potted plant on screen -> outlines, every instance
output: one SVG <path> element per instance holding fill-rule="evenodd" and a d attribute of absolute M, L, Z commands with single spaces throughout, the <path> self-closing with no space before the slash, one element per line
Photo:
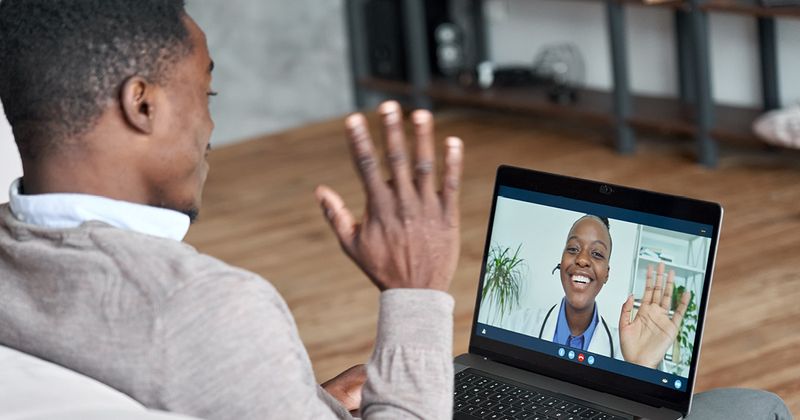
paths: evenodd
<path fill-rule="evenodd" d="M 677 366 L 675 374 L 682 375 L 689 370 L 694 344 L 694 340 L 698 316 L 695 295 L 695 291 L 690 291 L 690 297 L 687 309 L 681 324 L 678 335 L 673 345 L 672 360 Z M 673 290 L 671 310 L 675 311 L 680 302 L 680 298 L 686 290 L 686 286 L 679 286 L 675 285 Z"/>
<path fill-rule="evenodd" d="M 523 276 L 524 259 L 519 257 L 522 244 L 517 247 L 513 254 L 510 247 L 504 247 L 496 244 L 491 247 L 487 261 L 481 299 L 482 305 L 486 305 L 490 315 L 490 322 L 496 324 L 502 321 L 507 314 L 519 306 L 520 293 Z"/>

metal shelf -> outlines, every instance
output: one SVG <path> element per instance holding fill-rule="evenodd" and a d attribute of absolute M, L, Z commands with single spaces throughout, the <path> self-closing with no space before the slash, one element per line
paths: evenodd
<path fill-rule="evenodd" d="M 366 58 L 363 39 L 358 38 L 364 33 L 357 9 L 365 0 L 348 0 L 350 37 L 357 98 L 362 98 L 364 89 L 410 97 L 416 106 L 429 107 L 434 103 L 505 109 L 551 116 L 574 117 L 611 126 L 615 132 L 617 151 L 630 154 L 635 147 L 634 129 L 647 129 L 695 137 L 698 160 L 705 165 L 713 167 L 717 164 L 718 141 L 734 145 L 761 149 L 786 150 L 765 145 L 752 133 L 751 126 L 754 119 L 767 110 L 779 107 L 775 16 L 800 17 L 800 7 L 765 8 L 756 0 L 675 0 L 650 4 L 642 0 L 604 0 L 611 53 L 613 87 L 611 91 L 579 89 L 577 103 L 562 105 L 550 102 L 544 90 L 536 87 L 469 89 L 448 81 L 433 78 L 429 71 L 427 46 L 420 32 L 425 28 L 413 23 L 425 21 L 423 0 L 403 0 L 410 82 L 389 81 L 373 78 L 364 71 Z M 708 16 L 709 12 L 729 12 L 747 14 L 758 18 L 761 57 L 763 108 L 738 107 L 715 104 L 711 94 L 710 49 L 708 31 Z M 675 14 L 675 35 L 677 43 L 680 93 L 677 98 L 660 98 L 632 94 L 629 86 L 627 41 L 625 31 L 625 10 L 627 6 L 671 8 Z M 469 8 L 475 32 L 480 35 L 480 57 L 486 57 L 484 18 L 480 0 L 474 0 Z"/>
<path fill-rule="evenodd" d="M 576 117 L 585 121 L 608 125 L 613 124 L 614 118 L 612 93 L 591 89 L 579 89 L 576 104 L 559 105 L 548 100 L 546 92 L 541 88 L 532 87 L 512 88 L 469 89 L 447 81 L 434 79 L 424 93 L 436 104 L 506 110 L 558 117 Z M 640 95 L 632 95 L 632 113 L 625 121 L 634 128 L 652 130 L 664 133 L 694 136 L 697 132 L 694 108 L 677 98 L 665 98 Z M 712 135 L 722 141 L 735 145 L 766 149 L 770 147 L 759 140 L 750 130 L 750 122 L 761 113 L 761 109 L 716 105 L 713 112 L 721 123 L 712 130 Z M 361 87 L 369 90 L 404 96 L 411 95 L 414 91 L 411 83 L 373 78 L 366 78 L 359 81 Z"/>
<path fill-rule="evenodd" d="M 758 0 L 708 0 L 700 5 L 701 10 L 709 12 L 728 12 L 759 17 L 777 17 L 800 18 L 800 6 L 782 6 L 768 7 L 762 6 Z"/>

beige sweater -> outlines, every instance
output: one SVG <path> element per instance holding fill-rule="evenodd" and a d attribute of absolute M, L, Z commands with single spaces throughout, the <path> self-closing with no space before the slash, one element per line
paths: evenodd
<path fill-rule="evenodd" d="M 53 229 L 37 227 L 15 220 L 7 205 L 0 205 L 0 343 L 54 362 L 94 378 L 128 394 L 150 408 L 172 411 L 209 419 L 312 419 L 349 418 L 349 414 L 316 384 L 312 368 L 288 307 L 272 285 L 257 275 L 230 266 L 183 243 L 118 229 L 100 222 L 88 222 L 76 229 Z M 452 415 L 452 298 L 445 293 L 426 290 L 397 289 L 381 293 L 377 343 L 368 365 L 368 380 L 363 392 L 362 415 L 365 419 L 388 418 L 450 419 Z"/>

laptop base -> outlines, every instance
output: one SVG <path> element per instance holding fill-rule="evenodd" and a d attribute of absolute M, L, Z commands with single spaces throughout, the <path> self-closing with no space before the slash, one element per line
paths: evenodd
<path fill-rule="evenodd" d="M 635 419 L 670 420 L 678 420 L 683 418 L 682 414 L 676 411 L 649 406 L 552 378 L 530 372 L 517 368 L 489 360 L 481 356 L 466 353 L 456 357 L 454 361 L 455 374 L 469 368 L 470 368 L 536 388 L 542 389 L 552 393 L 561 395 L 621 413 L 629 413 L 624 417 Z"/>

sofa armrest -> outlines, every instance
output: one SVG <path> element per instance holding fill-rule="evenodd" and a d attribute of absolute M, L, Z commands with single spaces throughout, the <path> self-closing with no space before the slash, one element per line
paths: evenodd
<path fill-rule="evenodd" d="M 0 420 L 32 420 L 105 419 L 146 420 L 188 419 L 185 417 L 148 411 L 145 407 L 128 396 L 100 382 L 60 366 L 10 348 L 0 346 Z"/>

